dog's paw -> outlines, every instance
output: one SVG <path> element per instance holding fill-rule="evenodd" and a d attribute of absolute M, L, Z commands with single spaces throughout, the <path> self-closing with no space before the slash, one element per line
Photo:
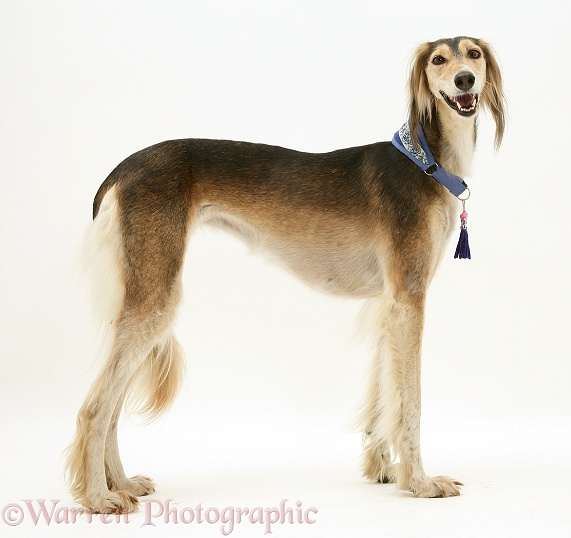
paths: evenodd
<path fill-rule="evenodd" d="M 137 475 L 126 480 L 116 483 L 108 479 L 107 482 L 108 487 L 111 492 L 122 491 L 128 492 L 137 497 L 147 495 L 155 491 L 155 484 L 151 478 L 141 475 Z"/>
<path fill-rule="evenodd" d="M 444 476 L 431 477 L 425 476 L 422 480 L 417 483 L 412 485 L 410 489 L 416 497 L 429 498 L 441 498 L 461 495 L 459 487 L 465 485 L 452 478 Z"/>
<path fill-rule="evenodd" d="M 391 462 L 388 458 L 383 457 L 379 451 L 367 450 L 364 455 L 364 457 L 362 473 L 365 478 L 374 482 L 385 483 L 396 483 L 397 466 Z"/>
<path fill-rule="evenodd" d="M 125 490 L 131 493 L 135 496 L 145 496 L 151 493 L 155 492 L 155 485 L 152 479 L 148 477 L 141 475 L 137 475 L 130 478 L 126 484 L 122 484 L 121 490 Z"/>
<path fill-rule="evenodd" d="M 120 490 L 113 492 L 109 491 L 101 495 L 97 495 L 87 501 L 89 502 L 83 503 L 95 514 L 121 514 L 137 510 L 138 506 L 138 499 L 129 491 Z"/>
<path fill-rule="evenodd" d="M 371 474 L 366 477 L 370 480 L 380 483 L 388 484 L 389 483 L 396 483 L 397 465 L 393 464 L 383 464 L 380 469 L 377 469 L 376 473 Z"/>

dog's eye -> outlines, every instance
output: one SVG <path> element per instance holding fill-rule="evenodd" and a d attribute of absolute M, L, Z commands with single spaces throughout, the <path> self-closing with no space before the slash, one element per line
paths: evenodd
<path fill-rule="evenodd" d="M 446 61 L 444 57 L 440 55 L 436 55 L 432 60 L 432 63 L 435 65 L 440 65 L 444 63 Z"/>
<path fill-rule="evenodd" d="M 470 58 L 475 59 L 477 59 L 481 57 L 481 52 L 478 50 L 474 49 L 470 51 L 469 50 L 469 54 Z"/>

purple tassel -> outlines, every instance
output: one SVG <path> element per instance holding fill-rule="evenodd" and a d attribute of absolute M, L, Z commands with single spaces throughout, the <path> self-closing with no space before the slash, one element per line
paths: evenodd
<path fill-rule="evenodd" d="M 460 233 L 460 237 L 456 249 L 455 253 L 454 258 L 463 259 L 471 259 L 470 247 L 469 246 L 467 226 L 467 221 L 468 213 L 464 210 L 460 216 L 461 220 Z"/>

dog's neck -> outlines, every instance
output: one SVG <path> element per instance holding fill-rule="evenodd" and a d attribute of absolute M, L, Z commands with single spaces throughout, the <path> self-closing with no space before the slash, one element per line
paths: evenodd
<path fill-rule="evenodd" d="M 476 115 L 469 118 L 461 117 L 444 104 L 445 108 L 439 107 L 435 110 L 431 121 L 422 125 L 429 145 L 437 163 L 450 172 L 461 177 L 466 177 L 470 173 L 476 142 Z"/>

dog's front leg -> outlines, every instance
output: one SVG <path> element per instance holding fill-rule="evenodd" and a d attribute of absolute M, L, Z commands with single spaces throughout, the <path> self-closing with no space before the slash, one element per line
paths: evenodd
<path fill-rule="evenodd" d="M 386 359 L 383 355 L 383 348 L 380 342 L 376 342 L 374 355 L 370 374 L 369 387 L 359 421 L 359 425 L 364 434 L 363 471 L 363 476 L 372 481 L 383 483 L 391 483 L 396 481 L 396 467 L 393 461 L 391 441 L 386 435 L 380 422 L 383 415 L 382 405 L 383 399 L 382 392 L 385 384 L 381 383 L 382 372 L 386 365 Z M 375 303 L 371 307 L 375 309 Z M 367 306 L 371 306 L 370 302 Z"/>
<path fill-rule="evenodd" d="M 379 365 L 376 369 L 378 392 L 370 404 L 375 412 L 370 415 L 374 420 L 370 426 L 365 454 L 365 475 L 376 480 L 389 481 L 395 477 L 398 489 L 410 491 L 419 497 L 445 497 L 459 495 L 460 482 L 446 476 L 430 477 L 425 474 L 421 458 L 420 441 L 421 392 L 420 388 L 421 346 L 424 318 L 424 293 L 410 293 L 386 294 L 379 301 L 376 311 L 379 334 L 377 340 L 377 352 L 380 358 Z M 390 446 L 399 461 L 394 467 L 388 459 Z M 369 471 L 376 469 L 382 470 L 381 475 Z"/>

